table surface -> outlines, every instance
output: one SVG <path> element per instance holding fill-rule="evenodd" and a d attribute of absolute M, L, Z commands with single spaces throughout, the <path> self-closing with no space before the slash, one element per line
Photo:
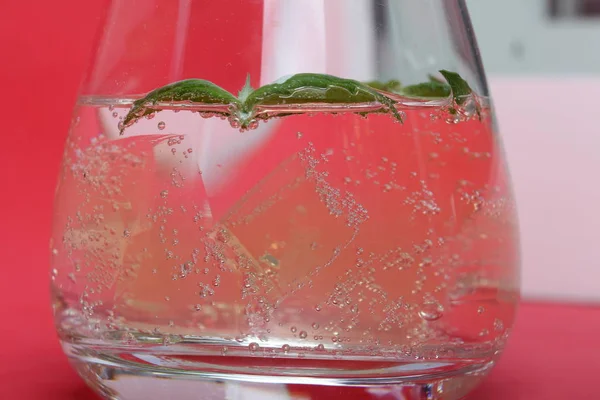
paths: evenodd
<path fill-rule="evenodd" d="M 56 340 L 49 303 L 48 276 L 48 244 L 52 215 L 51 207 L 61 154 L 78 85 L 90 52 L 90 43 L 96 33 L 97 17 L 108 1 L 83 2 L 78 0 L 64 0 L 57 2 L 31 0 L 2 2 L 0 17 L 0 52 L 4 57 L 0 67 L 0 88 L 4 89 L 0 99 L 1 121 L 4 140 L 0 146 L 0 178 L 3 188 L 0 198 L 0 331 L 0 399 L 15 400 L 82 400 L 95 398 L 69 366 Z M 474 400 L 537 400 L 599 398 L 594 380 L 600 370 L 600 307 L 541 304 L 523 304 L 511 339 L 503 357 L 488 379 L 470 398 Z"/>

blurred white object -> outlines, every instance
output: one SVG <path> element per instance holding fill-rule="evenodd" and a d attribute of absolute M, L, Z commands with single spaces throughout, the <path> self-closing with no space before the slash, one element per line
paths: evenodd
<path fill-rule="evenodd" d="M 325 13 L 323 0 L 310 0 L 301 2 L 285 0 L 266 0 L 264 4 L 263 31 L 263 49 L 261 65 L 261 85 L 269 84 L 283 76 L 307 71 L 319 73 L 324 73 L 326 69 L 325 32 Z"/>
<path fill-rule="evenodd" d="M 362 80 L 374 79 L 374 53 L 373 42 L 374 30 L 372 26 L 373 20 L 364 16 L 373 12 L 371 3 L 360 0 L 265 0 L 264 5 L 262 69 L 261 74 L 261 85 L 270 83 L 284 76 L 303 72 L 326 73 Z"/>

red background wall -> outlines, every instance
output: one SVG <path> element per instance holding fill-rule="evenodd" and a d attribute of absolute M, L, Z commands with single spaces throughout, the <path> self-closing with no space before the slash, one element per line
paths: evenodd
<path fill-rule="evenodd" d="M 0 280 L 0 398 L 8 400 L 17 399 L 85 399 L 89 393 L 85 386 L 69 368 L 57 342 L 52 322 L 49 298 L 48 249 L 54 190 L 61 156 L 79 83 L 91 53 L 90 45 L 94 39 L 99 21 L 97 17 L 109 1 L 104 0 L 84 1 L 77 0 L 37 1 L 2 0 L 0 4 L 0 132 Z"/>

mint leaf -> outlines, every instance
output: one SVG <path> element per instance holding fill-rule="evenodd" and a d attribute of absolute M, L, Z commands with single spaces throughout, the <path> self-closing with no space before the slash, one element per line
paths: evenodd
<path fill-rule="evenodd" d="M 248 74 L 246 80 L 245 84 L 242 88 L 238 93 L 238 99 L 240 103 L 244 103 L 252 92 L 254 91 L 250 83 L 250 74 Z"/>
<path fill-rule="evenodd" d="M 432 75 L 428 75 L 430 81 L 404 87 L 400 90 L 399 94 L 407 97 L 426 98 L 446 98 L 452 95 L 457 104 L 461 104 L 465 101 L 465 97 L 472 94 L 472 90 L 467 82 L 457 73 L 445 70 L 440 70 L 440 72 L 447 82 L 445 82 Z"/>
<path fill-rule="evenodd" d="M 435 82 L 445 84 L 446 82 L 442 79 L 430 74 L 428 74 L 429 83 L 430 82 Z"/>
<path fill-rule="evenodd" d="M 366 82 L 365 84 L 370 87 L 379 90 L 393 93 L 397 93 L 401 90 L 401 85 L 400 81 L 394 79 L 386 82 L 374 81 Z"/>
<path fill-rule="evenodd" d="M 249 74 L 245 84 L 239 92 L 237 97 L 212 82 L 200 79 L 190 79 L 173 83 L 154 90 L 135 102 L 120 126 L 120 133 L 123 134 L 124 129 L 143 117 L 160 111 L 159 103 L 175 103 L 182 102 L 202 105 L 223 106 L 212 112 L 229 118 L 231 123 L 245 129 L 256 123 L 256 119 L 268 119 L 269 115 L 261 115 L 261 107 L 309 104 L 353 104 L 378 102 L 398 120 L 402 123 L 402 114 L 396 109 L 397 99 L 387 96 L 384 92 L 396 93 L 404 96 L 422 98 L 446 98 L 452 94 L 457 104 L 462 104 L 467 96 L 472 93 L 470 86 L 459 74 L 445 70 L 439 71 L 448 82 L 443 82 L 439 79 L 430 75 L 428 82 L 402 87 L 398 80 L 391 80 L 385 83 L 374 81 L 365 83 L 324 74 L 304 73 L 296 74 L 259 88 L 255 90 L 251 87 Z M 358 112 L 363 115 L 373 112 L 382 112 L 379 110 Z"/>
<path fill-rule="evenodd" d="M 469 85 L 458 73 L 445 70 L 438 71 L 442 74 L 447 81 L 452 91 L 452 94 L 457 104 L 461 104 L 465 101 L 465 96 L 471 95 L 473 91 Z"/>
<path fill-rule="evenodd" d="M 385 106 L 398 120 L 402 122 L 402 116 L 395 107 L 396 101 L 391 98 L 364 84 L 354 80 L 341 78 L 327 74 L 299 73 L 274 83 L 260 87 L 251 93 L 241 106 L 240 122 L 244 128 L 255 116 L 256 107 L 279 105 L 318 103 L 324 104 L 329 103 L 346 104 L 359 103 L 378 102 Z"/>
<path fill-rule="evenodd" d="M 409 97 L 434 98 L 444 98 L 450 96 L 451 92 L 451 88 L 448 84 L 435 81 L 429 81 L 431 82 L 426 82 L 408 86 L 402 88 L 400 94 Z"/>
<path fill-rule="evenodd" d="M 134 102 L 132 107 L 124 119 L 119 134 L 123 134 L 124 129 L 143 117 L 161 111 L 153 107 L 160 103 L 166 103 L 185 102 L 201 104 L 218 105 L 239 105 L 239 100 L 229 92 L 209 81 L 198 79 L 188 79 L 163 86 L 150 92 L 144 97 Z M 222 115 L 229 116 L 228 112 L 215 112 Z"/>

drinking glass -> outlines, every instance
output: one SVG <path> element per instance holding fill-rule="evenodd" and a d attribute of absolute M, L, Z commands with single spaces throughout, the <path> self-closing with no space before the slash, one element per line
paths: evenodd
<path fill-rule="evenodd" d="M 106 399 L 287 399 L 352 398 L 459 399 L 471 391 L 497 361 L 511 329 L 519 296 L 519 249 L 515 203 L 477 46 L 464 0 L 113 0 L 106 12 L 103 29 L 76 104 L 57 189 L 51 247 L 51 281 L 56 328 L 66 355 L 87 384 Z"/>

